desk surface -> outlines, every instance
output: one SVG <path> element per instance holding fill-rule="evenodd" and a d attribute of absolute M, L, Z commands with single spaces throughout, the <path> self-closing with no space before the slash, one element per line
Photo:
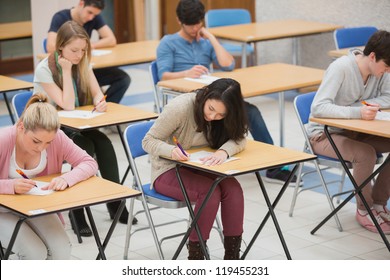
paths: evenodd
<path fill-rule="evenodd" d="M 187 162 L 179 162 L 184 165 L 214 173 L 220 175 L 230 175 L 235 176 L 261 170 L 283 165 L 296 163 L 314 159 L 316 158 L 316 156 L 305 153 L 260 142 L 251 140 L 248 140 L 246 147 L 243 151 L 233 156 L 240 159 L 213 166 L 208 166 L 197 163 Z M 204 147 L 201 148 L 186 150 L 190 154 L 201 150 L 212 151 L 210 148 Z M 175 160 L 169 159 L 169 160 L 173 161 Z"/>
<path fill-rule="evenodd" d="M 142 41 L 126 43 L 118 44 L 112 48 L 103 48 L 98 50 L 109 50 L 112 52 L 107 54 L 96 56 L 92 56 L 92 64 L 93 68 L 101 68 L 119 66 L 128 65 L 151 62 L 156 59 L 156 50 L 160 40 L 149 40 L 147 41 Z M 48 56 L 48 54 L 38 54 L 37 57 L 40 60 Z"/>
<path fill-rule="evenodd" d="M 69 210 L 82 206 L 89 206 L 120 199 L 123 199 L 140 195 L 141 193 L 131 188 L 95 176 L 79 183 L 74 186 L 63 191 L 54 192 L 51 194 L 43 196 L 31 195 L 0 195 L 0 205 L 12 210 L 17 213 L 23 216 L 29 217 L 42 215 Z M 53 175 L 33 179 L 36 179 L 42 181 L 50 181 Z"/>
<path fill-rule="evenodd" d="M 310 118 L 310 121 L 325 125 L 359 132 L 364 133 L 390 138 L 390 122 L 385 120 L 376 120 L 370 121 L 359 119 L 337 119 L 315 118 Z"/>
<path fill-rule="evenodd" d="M 32 22 L 30 21 L 22 21 L 24 22 L 20 22 L 2 23 L 0 25 L 0 41 L 5 40 L 9 40 L 27 38 L 32 37 Z"/>
<path fill-rule="evenodd" d="M 349 48 L 345 48 L 336 50 L 332 50 L 328 52 L 328 54 L 330 57 L 337 58 L 348 54 L 349 50 L 357 48 L 356 49 L 364 50 L 364 46 L 358 46 L 360 47 Z"/>
<path fill-rule="evenodd" d="M 119 125 L 125 123 L 154 119 L 159 116 L 155 113 L 146 111 L 136 108 L 114 103 L 109 102 L 107 111 L 103 114 L 99 116 L 89 119 L 72 118 L 68 118 L 60 117 L 60 122 L 62 126 L 77 130 L 93 129 L 113 125 Z M 82 106 L 77 108 L 77 110 L 83 110 L 91 112 L 93 108 L 92 104 L 87 106 Z"/>
<path fill-rule="evenodd" d="M 231 72 L 223 72 L 213 73 L 213 76 L 236 79 L 241 85 L 242 94 L 245 98 L 277 92 L 286 91 L 304 87 L 320 85 L 325 70 L 281 63 L 273 63 L 257 66 L 238 69 Z M 179 92 L 189 92 L 202 87 L 206 85 L 191 81 L 181 78 L 182 79 L 177 79 L 162 81 L 158 83 L 158 87 L 167 88 Z"/>
<path fill-rule="evenodd" d="M 0 76 L 0 92 L 6 92 L 16 90 L 28 89 L 33 88 L 33 84 L 29 82 L 24 81 L 17 79 L 1 75 Z"/>
<path fill-rule="evenodd" d="M 254 42 L 278 39 L 317 34 L 327 32 L 331 32 L 343 26 L 338 25 L 294 19 L 289 19 L 287 20 L 280 20 L 261 22 L 246 24 L 227 26 L 221 27 L 209 28 L 210 32 L 219 38 L 243 42 Z"/>

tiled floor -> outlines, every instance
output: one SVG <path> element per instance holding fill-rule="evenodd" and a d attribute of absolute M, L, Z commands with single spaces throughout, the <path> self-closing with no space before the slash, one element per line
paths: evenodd
<path fill-rule="evenodd" d="M 330 210 L 325 197 L 322 193 L 311 191 L 303 192 L 298 198 L 293 218 L 288 216 L 292 196 L 293 188 L 288 188 L 275 211 L 293 259 L 310 260 L 380 259 L 385 260 L 390 260 L 390 253 L 387 249 L 378 235 L 367 231 L 358 225 L 354 220 L 355 208 L 354 203 L 349 203 L 341 210 L 339 215 L 344 231 L 339 232 L 333 219 L 324 225 L 314 236 L 309 233 Z M 243 241 L 243 250 L 254 233 L 267 209 L 254 175 L 245 175 L 238 178 L 242 184 L 245 197 L 245 215 Z M 124 102 L 148 110 L 153 110 L 151 87 L 145 66 L 127 68 L 132 78 L 131 87 L 126 95 Z M 254 259 L 285 260 L 286 258 L 271 218 L 264 228 L 246 259 Z M 274 139 L 277 145 L 279 136 L 277 94 L 262 97 L 252 98 L 250 101 L 259 107 Z M 130 246 L 129 259 L 159 259 L 150 230 L 134 234 Z M 293 109 L 292 104 L 294 93 L 288 93 L 286 97 L 286 147 L 293 149 L 301 150 L 303 141 Z M 83 239 L 83 244 L 78 244 L 65 214 L 67 223 L 66 228 L 73 244 L 72 259 L 95 259 L 97 252 L 93 237 Z M 119 223 L 106 250 L 108 259 L 123 259 L 123 250 L 126 231 L 126 226 Z M 105 205 L 93 207 L 94 218 L 101 233 L 105 233 L 111 223 Z M 223 246 L 216 232 L 213 229 L 208 245 L 212 259 L 221 259 L 223 255 Z M 180 210 L 161 210 L 155 211 L 154 220 L 160 222 L 165 221 L 173 217 L 187 217 L 186 209 Z M 122 176 L 127 166 L 127 161 L 121 144 L 117 134 L 111 133 L 110 137 L 115 144 Z M 171 258 L 180 240 L 176 238 L 163 243 L 162 247 L 166 258 Z M 184 230 L 185 224 L 179 224 L 158 229 L 158 235 L 162 235 Z M 265 183 L 271 197 L 275 197 L 281 187 L 275 184 Z M 145 216 L 140 216 L 137 228 L 147 224 Z M 178 259 L 183 259 L 187 258 L 187 253 L 184 248 Z M 148 168 L 142 168 L 144 178 L 148 177 L 149 173 Z M 0 109 L 2 114 L 7 114 L 2 100 Z M 316 177 L 307 179 L 304 184 L 312 184 Z M 129 176 L 125 183 L 130 186 L 133 178 Z M 141 204 L 136 202 L 136 210 L 141 209 Z M 140 164 L 147 165 L 147 158 Z M 332 172 L 328 176 L 336 176 Z"/>

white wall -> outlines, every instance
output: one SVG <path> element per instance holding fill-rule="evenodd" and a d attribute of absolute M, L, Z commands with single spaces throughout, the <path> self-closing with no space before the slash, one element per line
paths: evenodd
<path fill-rule="evenodd" d="M 351 26 L 372 25 L 380 29 L 385 29 L 390 31 L 390 0 L 283 0 L 256 0 L 256 19 L 258 22 L 277 19 L 294 18 L 337 24 L 342 25 L 347 27 Z M 333 38 L 333 34 L 328 33 L 318 35 L 303 37 L 299 40 L 300 52 L 300 64 L 325 69 L 332 60 L 327 54 L 328 50 L 335 49 Z M 284 40 L 271 41 L 258 44 L 258 51 L 259 63 L 268 63 L 278 61 L 291 63 L 292 52 L 291 39 L 282 39 Z"/>

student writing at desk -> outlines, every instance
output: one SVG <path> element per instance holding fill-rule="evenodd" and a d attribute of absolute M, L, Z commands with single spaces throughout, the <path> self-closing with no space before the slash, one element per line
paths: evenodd
<path fill-rule="evenodd" d="M 50 26 L 47 39 L 47 49 L 49 53 L 53 53 L 56 49 L 56 39 L 58 31 L 62 24 L 70 20 L 73 20 L 83 27 L 90 37 L 94 29 L 99 33 L 99 40 L 90 44 L 93 49 L 112 47 L 116 46 L 116 39 L 114 34 L 110 27 L 105 22 L 102 16 L 100 15 L 105 6 L 104 0 L 80 0 L 77 6 L 57 12 L 53 17 Z M 116 67 L 108 67 L 110 68 L 96 69 L 93 70 L 98 82 L 100 86 L 109 86 L 105 93 L 107 96 L 107 102 L 119 103 L 124 95 L 130 84 L 131 80 L 127 73 Z"/>
<path fill-rule="evenodd" d="M 218 150 L 210 156 L 202 160 L 209 165 L 222 164 L 227 158 L 239 152 L 245 148 L 246 141 L 247 125 L 242 95 L 239 83 L 231 79 L 221 79 L 195 92 L 186 94 L 175 98 L 166 106 L 161 114 L 143 140 L 143 147 L 151 156 L 153 186 L 158 192 L 179 200 L 184 200 L 175 171 L 175 163 L 159 158 L 163 156 L 184 161 L 190 159 L 184 150 L 197 146 L 209 146 Z M 207 240 L 212 227 L 220 204 L 223 228 L 225 252 L 224 259 L 239 259 L 239 253 L 243 228 L 243 219 L 244 203 L 243 192 L 239 183 L 235 178 L 227 178 L 219 183 L 203 211 L 198 221 L 203 240 Z M 188 168 L 181 168 L 181 175 L 191 201 L 195 201 L 195 215 L 198 210 L 215 178 L 215 175 Z M 194 230 L 190 233 L 188 246 L 189 254 L 188 259 L 204 259 L 204 255 L 201 249 L 196 231 Z M 174 143 L 173 136 L 182 146 L 184 152 Z"/>
<path fill-rule="evenodd" d="M 56 45 L 56 51 L 40 62 L 35 70 L 34 81 L 34 92 L 43 92 L 47 94 L 52 102 L 64 110 L 73 110 L 78 106 L 94 104 L 97 112 L 103 112 L 107 110 L 107 104 L 89 63 L 91 55 L 90 41 L 88 35 L 84 29 L 74 21 L 67 21 L 58 31 Z M 109 138 L 103 133 L 97 129 L 80 132 L 76 132 L 69 130 L 64 130 L 75 143 L 88 152 L 91 156 L 95 156 L 98 163 L 100 172 L 103 178 L 118 183 L 120 183 L 117 159 L 114 148 Z M 86 221 L 83 211 L 83 209 L 74 210 L 75 217 L 81 236 L 91 236 L 92 232 Z M 108 210 L 112 220 L 121 201 L 107 203 Z M 128 213 L 125 208 L 118 220 L 122 223 L 127 223 Z"/>
<path fill-rule="evenodd" d="M 234 69 L 235 63 L 233 56 L 227 52 L 214 36 L 214 35 L 201 25 L 205 15 L 204 5 L 199 0 L 182 0 L 178 3 L 176 11 L 177 19 L 181 28 L 177 33 L 164 36 L 159 45 L 157 51 L 157 63 L 159 79 L 162 80 L 182 78 L 198 78 L 202 75 L 208 73 L 211 63 L 214 63 L 224 71 L 230 71 Z M 258 108 L 252 104 L 245 102 L 245 108 L 246 108 L 250 131 L 254 140 L 259 141 L 273 145 L 273 140 Z M 290 174 L 288 167 L 267 169 L 265 180 L 273 183 L 284 184 Z M 295 184 L 296 180 L 295 174 L 290 183 Z"/>
<path fill-rule="evenodd" d="M 355 50 L 331 63 L 325 74 L 324 78 L 313 101 L 311 109 L 311 116 L 323 118 L 337 118 L 373 120 L 380 107 L 390 108 L 390 33 L 386 31 L 378 31 L 371 36 L 363 51 Z M 329 128 L 331 136 L 344 159 L 352 163 L 353 169 L 353 176 L 357 184 L 361 185 L 373 172 L 378 153 L 388 153 L 390 149 L 390 139 L 361 133 Z M 390 167 L 388 163 L 385 168 L 380 172 L 373 186 L 370 181 L 363 189 L 362 193 L 367 202 L 373 209 L 373 213 L 385 234 L 390 234 L 390 212 L 385 206 L 390 196 Z M 335 158 L 336 155 L 325 134 L 322 125 L 310 122 L 308 128 L 311 143 L 315 153 Z M 378 232 L 369 216 L 360 198 L 356 195 L 357 203 L 356 221 L 369 231 Z M 362 105 L 363 101 L 372 106 Z"/>
<path fill-rule="evenodd" d="M 67 162 L 72 166 L 72 170 L 52 179 L 46 188 L 61 191 L 96 174 L 97 170 L 97 164 L 93 158 L 80 148 L 59 129 L 60 125 L 56 108 L 47 102 L 47 97 L 43 94 L 38 93 L 33 95 L 27 104 L 25 110 L 15 126 L 0 129 L 0 140 L 1 144 L 0 153 L 0 194 L 22 195 L 35 187 L 35 181 L 23 178 L 16 170 L 20 169 L 30 178 L 52 174 L 61 173 L 63 161 Z M 70 259 L 71 246 L 70 241 L 57 214 L 53 214 L 33 218 L 23 223 L 12 249 L 18 259 Z M 3 245 L 7 246 L 19 217 L 0 207 L 0 238 Z"/>

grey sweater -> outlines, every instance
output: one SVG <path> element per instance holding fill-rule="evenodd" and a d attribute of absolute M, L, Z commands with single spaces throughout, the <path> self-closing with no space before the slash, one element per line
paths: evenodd
<path fill-rule="evenodd" d="M 174 135 L 185 150 L 192 147 L 209 146 L 202 132 L 196 132 L 196 125 L 194 117 L 194 105 L 196 93 L 193 92 L 180 95 L 172 100 L 165 106 L 163 111 L 153 125 L 143 140 L 143 148 L 150 154 L 152 167 L 151 182 L 153 183 L 158 176 L 175 167 L 175 163 L 161 158 L 159 156 L 171 157 L 172 150 L 176 147 L 172 140 Z M 246 144 L 246 138 L 237 143 L 232 140 L 226 142 L 219 148 L 225 150 L 231 156 L 243 150 Z"/>
<path fill-rule="evenodd" d="M 350 119 L 361 119 L 360 111 L 361 101 L 365 100 L 369 103 L 374 103 L 378 104 L 383 108 L 390 108 L 390 77 L 389 73 L 385 73 L 381 78 L 377 78 L 371 74 L 365 86 L 354 55 L 362 52 L 358 50 L 353 50 L 346 56 L 344 56 L 332 62 L 326 71 L 322 82 L 313 101 L 311 108 L 311 117 L 335 118 Z M 309 122 L 307 128 L 309 135 L 312 136 L 323 131 L 323 125 L 311 122 Z M 330 133 L 339 132 L 340 129 L 330 128 Z"/>

